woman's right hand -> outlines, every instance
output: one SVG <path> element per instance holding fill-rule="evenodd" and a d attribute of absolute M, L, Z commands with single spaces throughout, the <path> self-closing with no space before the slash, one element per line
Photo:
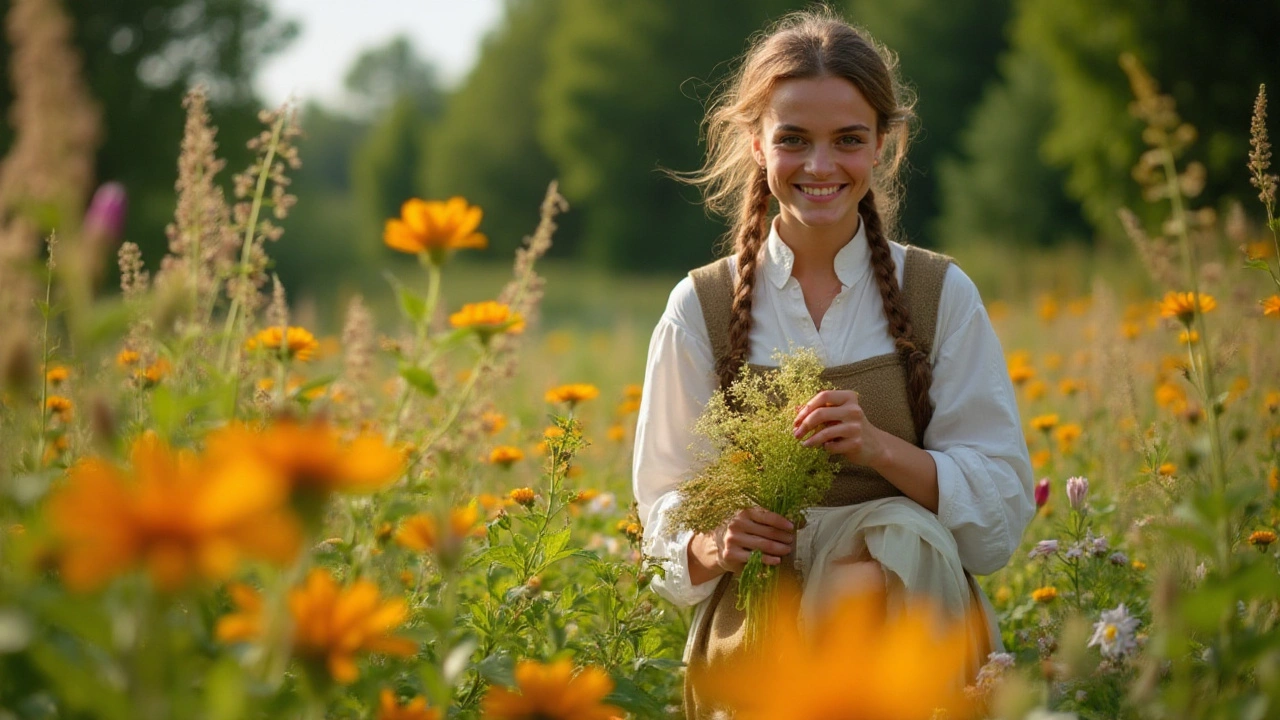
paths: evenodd
<path fill-rule="evenodd" d="M 781 515 L 757 506 L 739 511 L 729 521 L 709 534 L 695 534 L 688 549 L 691 582 L 700 584 L 727 572 L 741 572 L 753 550 L 760 550 L 765 565 L 779 565 L 781 558 L 794 550 L 795 532 L 793 524 Z"/>

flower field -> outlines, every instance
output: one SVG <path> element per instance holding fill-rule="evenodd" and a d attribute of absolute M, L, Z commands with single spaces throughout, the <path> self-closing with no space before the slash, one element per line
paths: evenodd
<path fill-rule="evenodd" d="M 393 269 L 390 313 L 354 297 L 332 336 L 299 322 L 268 261 L 280 221 L 294 209 L 288 174 L 299 163 L 292 110 L 264 113 L 254 161 L 223 195 L 215 131 L 199 91 L 189 95 L 169 256 L 149 265 L 129 242 L 120 247 L 121 293 L 105 293 L 98 282 L 110 234 L 110 196 L 93 204 L 89 216 L 47 235 L 18 217 L 2 219 L 6 249 L 35 235 L 20 272 L 3 266 L 0 433 L 0 718 L 468 718 L 569 720 L 679 717 L 689 610 L 671 607 L 646 588 L 662 567 L 644 556 L 630 498 L 630 445 L 640 404 L 644 340 L 633 333 L 540 332 L 537 321 L 545 287 L 538 270 L 565 204 L 553 186 L 501 292 L 481 302 L 450 303 L 450 269 L 460 253 L 485 246 L 483 211 L 460 198 L 410 201 L 385 225 L 384 244 L 419 261 Z M 1280 508 L 1280 245 L 1262 95 L 1255 114 L 1254 153 L 1239 164 L 1256 178 L 1260 201 L 1246 213 L 1199 197 L 1204 172 L 1179 159 L 1196 135 L 1139 67 L 1128 65 L 1149 149 L 1135 175 L 1152 204 L 1124 218 L 1151 277 L 1126 288 L 1097 282 L 1089 296 L 987 301 L 1016 385 L 1037 477 L 1037 514 L 1008 567 L 981 580 L 998 611 L 1005 645 L 963 690 L 944 682 L 957 654 L 911 617 L 882 625 L 837 615 L 832 642 L 818 649 L 781 631 L 775 665 L 743 665 L 725 692 L 758 701 L 743 717 L 1264 718 L 1280 715 L 1280 590 L 1276 546 Z"/>

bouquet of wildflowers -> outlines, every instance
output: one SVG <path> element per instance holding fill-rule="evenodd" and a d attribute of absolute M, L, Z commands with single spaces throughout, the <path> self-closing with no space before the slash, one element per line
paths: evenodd
<path fill-rule="evenodd" d="M 695 426 L 695 431 L 710 441 L 711 449 L 704 470 L 680 487 L 681 502 L 672 514 L 674 527 L 708 534 L 724 524 L 737 512 L 757 505 L 782 515 L 799 527 L 804 510 L 820 501 L 830 486 L 836 469 L 825 449 L 801 446 L 792 433 L 793 412 L 787 411 L 804 403 L 826 387 L 821 381 L 822 362 L 812 350 L 803 349 L 774 357 L 780 368 L 765 375 L 744 370 L 729 388 L 715 393 Z M 738 607 L 745 612 L 747 643 L 755 643 L 769 623 L 778 578 L 776 567 L 764 564 L 761 551 L 754 551 L 738 579 Z"/>

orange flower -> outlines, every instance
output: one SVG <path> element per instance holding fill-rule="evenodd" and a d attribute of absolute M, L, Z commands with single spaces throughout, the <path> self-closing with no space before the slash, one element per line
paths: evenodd
<path fill-rule="evenodd" d="M 529 487 L 515 488 L 509 493 L 509 497 L 515 502 L 526 507 L 532 507 L 536 496 L 533 490 Z"/>
<path fill-rule="evenodd" d="M 484 699 L 482 713 L 485 720 L 608 720 L 623 713 L 620 708 L 604 704 L 603 700 L 613 689 L 614 683 L 603 670 L 590 666 L 575 676 L 571 660 L 564 659 L 546 665 L 523 659 L 514 670 L 519 693 L 500 687 L 492 688 Z"/>
<path fill-rule="evenodd" d="M 51 395 L 46 399 L 45 408 L 60 420 L 65 423 L 71 420 L 73 409 L 73 404 L 71 400 L 65 397 L 57 395 Z"/>
<path fill-rule="evenodd" d="M 463 507 L 452 508 L 449 513 L 449 534 L 443 538 L 439 537 L 436 518 L 428 514 L 417 514 L 406 519 L 395 535 L 396 542 L 409 549 L 420 551 L 428 551 L 437 550 L 455 552 L 468 537 L 473 537 L 484 532 L 483 526 L 478 526 L 479 514 L 476 505 L 470 504 Z"/>
<path fill-rule="evenodd" d="M 59 365 L 48 369 L 45 375 L 46 380 L 49 384 L 56 385 L 60 384 L 69 378 L 70 372 L 66 366 Z"/>
<path fill-rule="evenodd" d="M 1057 414 L 1048 414 L 1031 418 L 1030 423 L 1031 427 L 1046 433 L 1050 432 L 1059 423 L 1059 418 Z"/>
<path fill-rule="evenodd" d="M 598 388 L 589 384 L 570 384 L 557 387 L 547 391 L 544 398 L 550 404 L 567 403 L 571 408 L 582 402 L 596 398 L 599 394 Z"/>
<path fill-rule="evenodd" d="M 521 461 L 524 457 L 524 453 L 518 448 L 511 446 L 498 446 L 493 449 L 490 454 L 488 460 L 491 464 L 500 465 L 505 468 L 509 468 L 516 462 Z"/>
<path fill-rule="evenodd" d="M 132 478 L 113 465 L 100 459 L 88 459 L 71 468 L 67 481 L 50 502 L 50 514 L 61 543 L 60 557 L 64 582 L 75 591 L 96 589 L 112 578 L 138 565 L 146 568 L 157 587 L 173 591 L 194 577 L 221 579 L 233 573 L 241 556 L 254 556 L 282 563 L 295 557 L 300 540 L 295 521 L 283 510 L 285 487 L 254 464 L 231 458 L 199 458 L 188 452 L 176 452 L 150 434 L 135 442 L 131 452 Z"/>
<path fill-rule="evenodd" d="M 428 708 L 426 699 L 420 696 L 414 698 L 404 705 L 399 704 L 392 690 L 384 688 L 380 692 L 378 720 L 440 720 L 443 716 L 441 710 L 436 708 Z"/>
<path fill-rule="evenodd" d="M 403 204 L 400 219 L 389 219 L 386 223 L 384 233 L 384 243 L 394 250 L 414 254 L 428 253 L 431 262 L 440 263 L 447 251 L 466 248 L 483 249 L 487 244 L 486 237 L 476 231 L 481 221 L 483 213 L 479 207 L 471 206 L 461 197 L 454 197 L 445 202 L 410 199 Z"/>
<path fill-rule="evenodd" d="M 607 429 L 607 435 L 608 439 L 614 442 L 621 442 L 625 440 L 627 435 L 626 428 L 621 425 L 614 425 Z"/>
<path fill-rule="evenodd" d="M 128 367 L 134 365 L 139 361 L 140 357 L 139 353 L 130 349 L 123 349 L 116 355 L 116 363 L 121 367 Z"/>
<path fill-rule="evenodd" d="M 482 414 L 480 419 L 481 425 L 485 432 L 491 436 L 496 434 L 506 427 L 507 421 L 506 417 L 501 413 L 492 411 L 487 411 Z"/>
<path fill-rule="evenodd" d="M 168 373 L 171 368 L 169 361 L 162 357 L 146 367 L 135 371 L 135 377 L 142 386 L 146 388 L 151 388 L 158 384 Z"/>
<path fill-rule="evenodd" d="M 1060 452 L 1067 453 L 1071 451 L 1074 446 L 1075 441 L 1079 439 L 1083 431 L 1080 425 L 1073 423 L 1067 423 L 1056 428 L 1053 432 L 1054 437 L 1058 443 Z"/>
<path fill-rule="evenodd" d="M 326 570 L 316 568 L 311 570 L 304 584 L 289 591 L 287 601 L 294 628 L 293 641 L 295 655 L 313 667 L 323 667 L 335 681 L 346 685 L 359 677 L 354 655 L 363 652 L 389 654 L 407 657 L 417 652 L 417 643 L 389 634 L 407 618 L 408 609 L 404 599 L 382 600 L 376 585 L 366 580 L 357 580 L 349 588 L 341 588 Z M 215 634 L 224 642 L 237 642 L 263 637 L 262 611 L 263 601 L 258 594 L 244 585 L 232 590 L 232 596 L 240 611 L 223 617 L 218 624 Z"/>
<path fill-rule="evenodd" d="M 1280 319 L 1280 295 L 1274 295 L 1265 299 L 1260 302 L 1264 316 L 1274 316 Z"/>
<path fill-rule="evenodd" d="M 1216 302 L 1213 297 L 1202 293 L 1180 292 L 1168 292 L 1160 303 L 1161 318 L 1175 318 L 1184 325 L 1189 325 L 1197 311 L 1203 314 L 1216 309 Z"/>
<path fill-rule="evenodd" d="M 487 341 L 494 335 L 506 332 L 518 334 L 523 332 L 525 325 L 523 317 L 518 313 L 513 313 L 508 305 L 490 301 L 478 303 L 466 304 L 457 312 L 450 315 L 450 324 L 456 328 L 469 328 L 475 330 L 483 341 Z"/>
<path fill-rule="evenodd" d="M 287 358 L 305 362 L 311 359 L 319 347 L 319 343 L 309 330 L 301 327 L 290 326 L 285 330 L 278 326 L 264 329 L 246 342 L 245 349 L 251 351 L 261 348 L 272 350 L 278 353 L 283 351 Z"/>
<path fill-rule="evenodd" d="M 937 614 L 922 605 L 911 605 L 886 619 L 882 599 L 866 593 L 849 598 L 803 632 L 795 622 L 783 622 L 765 633 L 761 645 L 710 666 L 697 665 L 690 669 L 690 680 L 709 705 L 726 705 L 737 720 L 781 720 L 831 718 L 936 718 L 940 708 L 962 711 L 966 648 L 964 623 L 940 627 Z M 792 615 L 784 604 L 777 616 Z"/>
<path fill-rule="evenodd" d="M 1277 534 L 1269 530 L 1259 530 L 1251 533 L 1248 539 L 1249 544 L 1259 548 L 1264 549 L 1277 540 Z"/>
<path fill-rule="evenodd" d="M 262 432 L 255 432 L 242 425 L 229 426 L 212 434 L 207 441 L 210 452 L 219 455 L 244 456 L 256 459 L 285 481 L 295 491 L 311 491 L 326 493 L 331 491 L 368 492 L 382 488 L 399 477 L 404 467 L 404 453 L 387 445 L 381 437 L 368 433 L 360 435 L 348 442 L 339 437 L 337 429 L 321 421 L 311 421 L 304 425 L 287 419 L 275 423 Z"/>
<path fill-rule="evenodd" d="M 1034 590 L 1031 595 L 1032 599 L 1036 602 L 1048 604 L 1057 598 L 1058 592 L 1054 586 L 1044 586 Z"/>

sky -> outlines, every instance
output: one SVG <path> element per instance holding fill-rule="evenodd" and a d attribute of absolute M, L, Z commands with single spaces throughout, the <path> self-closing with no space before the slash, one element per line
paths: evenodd
<path fill-rule="evenodd" d="M 297 20 L 300 25 L 300 34 L 287 49 L 269 58 L 259 72 L 256 84 L 267 104 L 279 104 L 292 94 L 301 99 L 315 99 L 331 106 L 340 106 L 343 101 L 343 78 L 355 59 L 364 50 L 381 45 L 399 34 L 409 35 L 419 55 L 435 64 L 443 82 L 449 86 L 462 79 L 475 61 L 483 35 L 501 19 L 503 0 L 272 0 L 275 16 Z"/>

